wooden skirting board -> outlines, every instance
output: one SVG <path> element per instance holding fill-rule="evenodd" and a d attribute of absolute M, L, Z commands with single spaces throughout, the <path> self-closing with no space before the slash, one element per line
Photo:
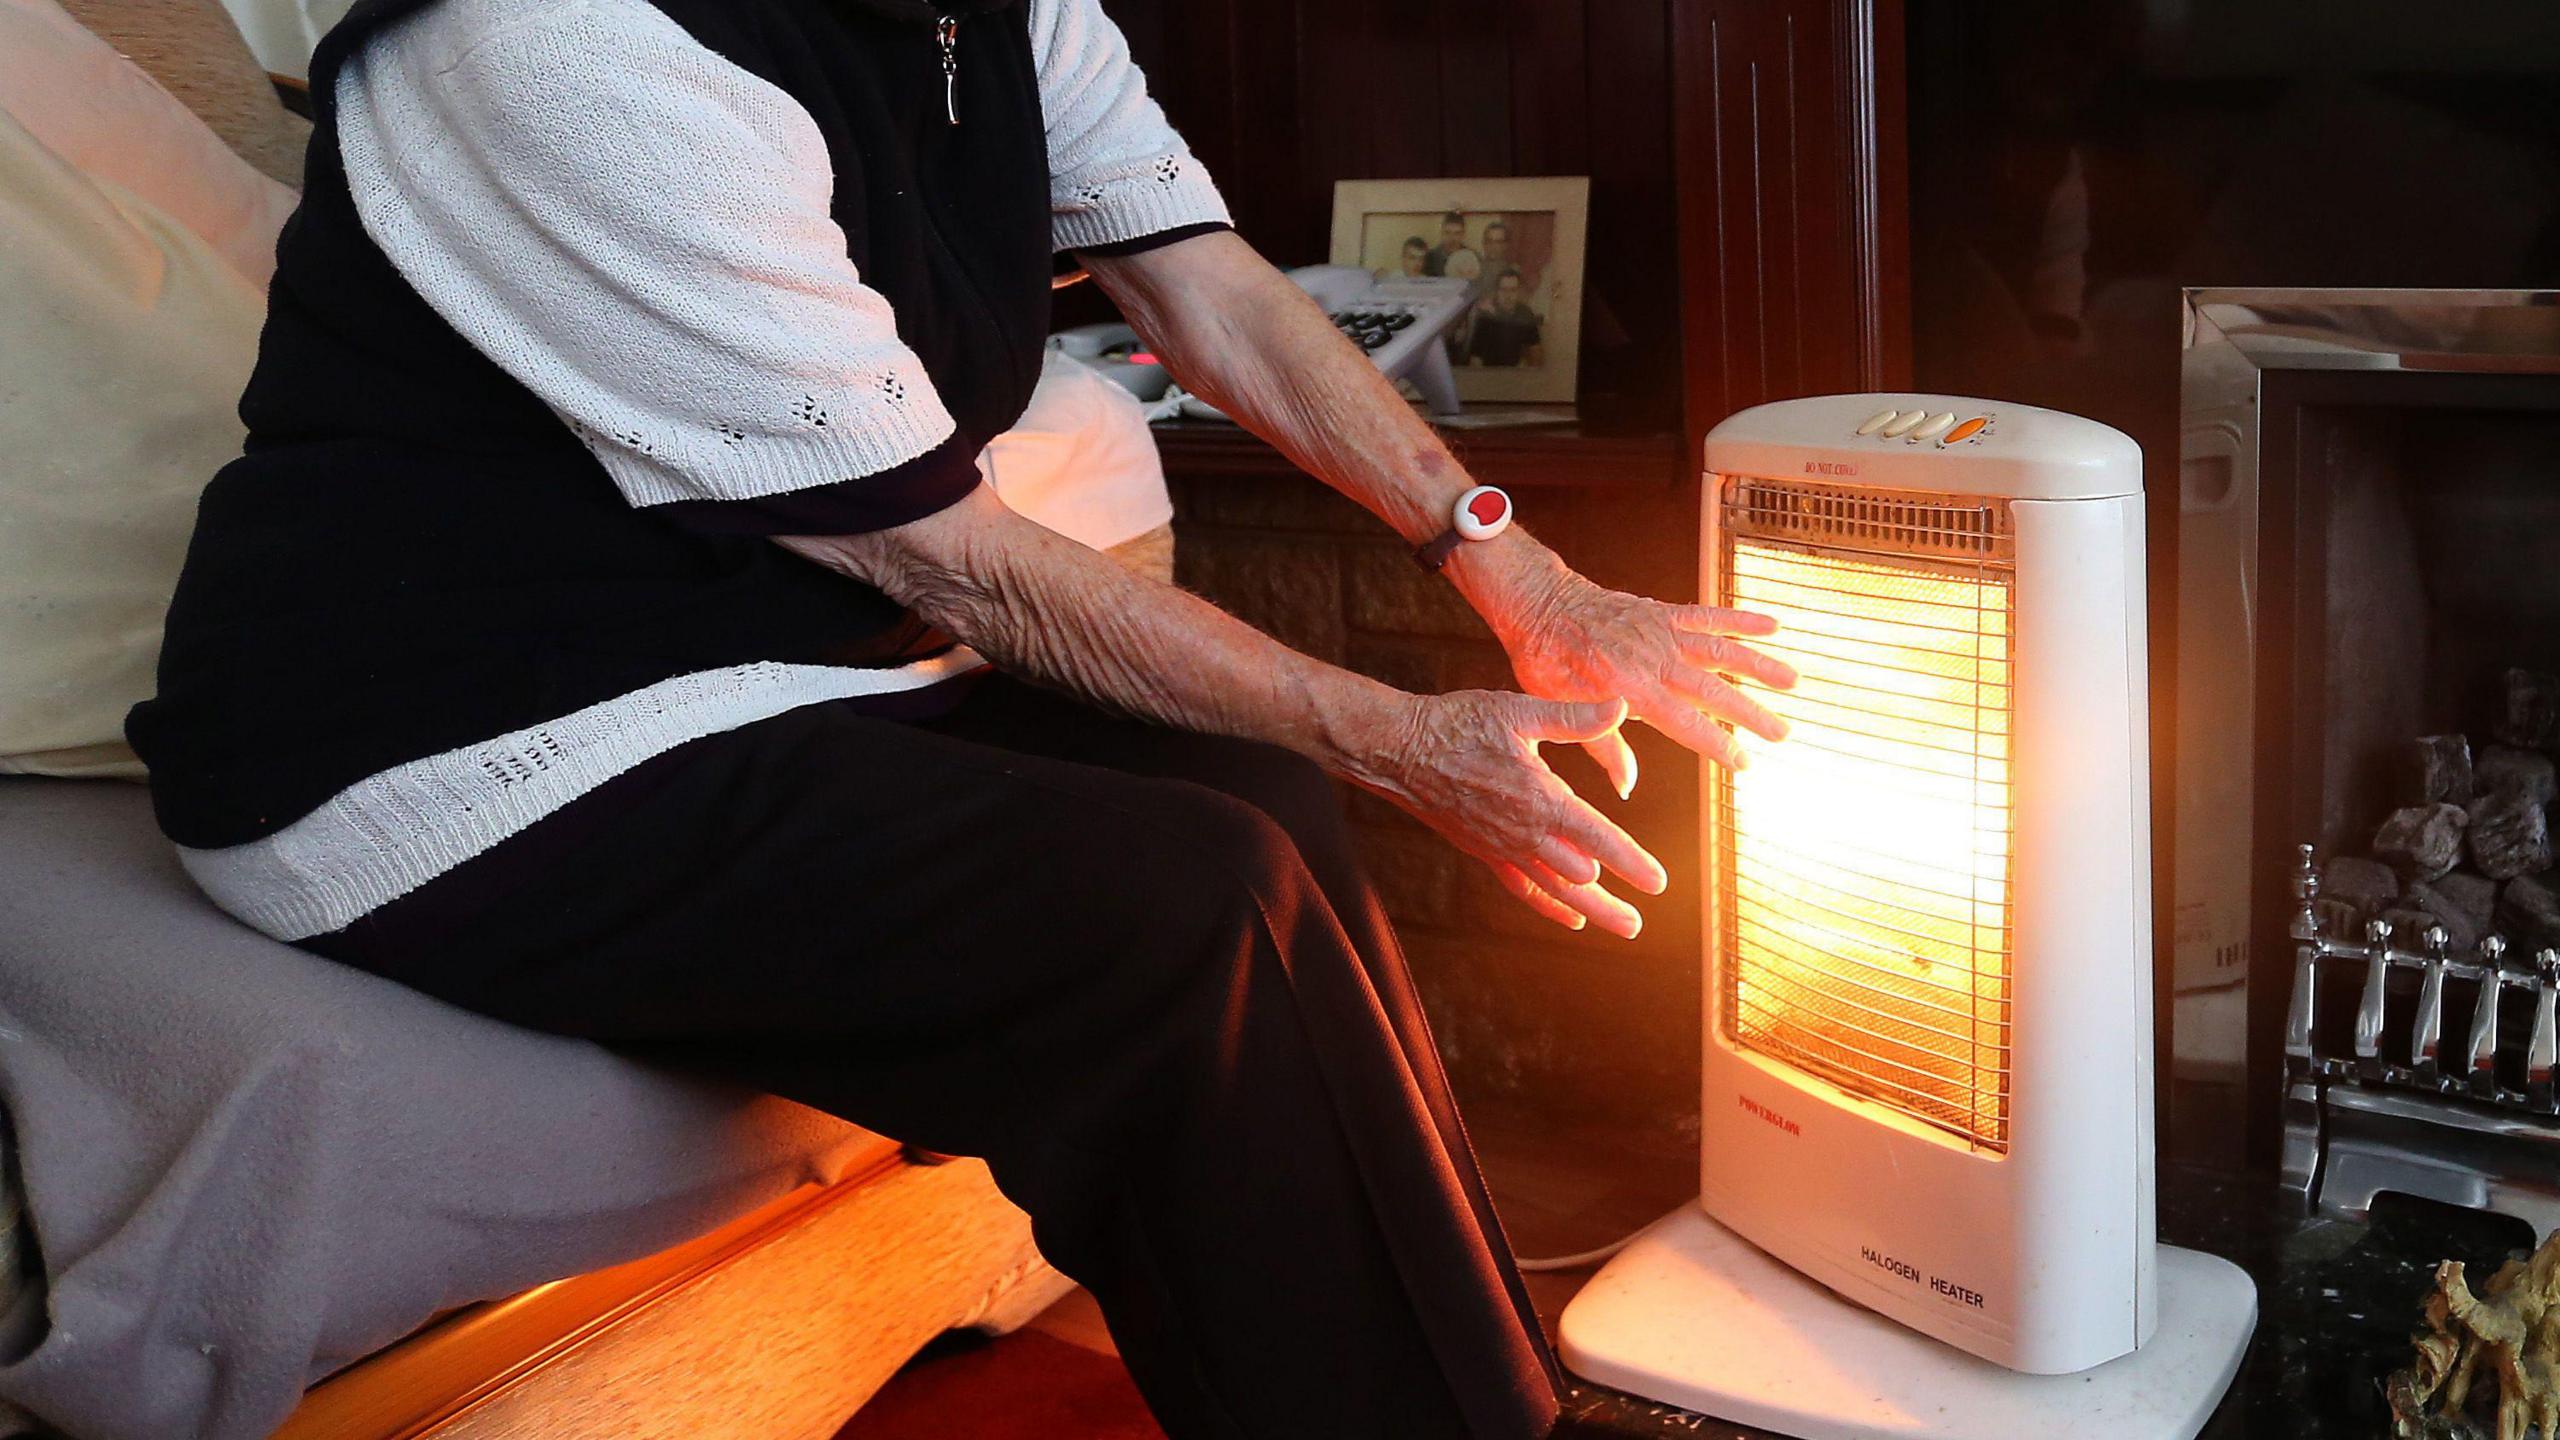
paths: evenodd
<path fill-rule="evenodd" d="M 982 1162 L 911 1165 L 888 1143 L 839 1183 L 804 1188 L 695 1241 L 644 1259 L 461 1311 L 316 1386 L 274 1440 L 805 1440 L 829 1438 L 920 1346 L 947 1329 L 1017 1326 L 1068 1288 L 1032 1247 L 1028 1219 L 997 1193 Z"/>

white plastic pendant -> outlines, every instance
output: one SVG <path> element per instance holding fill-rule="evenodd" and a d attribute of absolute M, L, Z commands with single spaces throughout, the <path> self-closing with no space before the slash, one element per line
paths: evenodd
<path fill-rule="evenodd" d="M 1513 517 L 1513 504 L 1505 492 L 1493 486 L 1476 486 L 1462 493 L 1453 507 L 1452 524 L 1459 535 L 1470 541 L 1491 540 L 1506 530 Z"/>

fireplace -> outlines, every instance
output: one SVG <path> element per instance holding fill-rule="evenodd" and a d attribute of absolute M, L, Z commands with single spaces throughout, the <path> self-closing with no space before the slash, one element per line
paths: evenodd
<path fill-rule="evenodd" d="M 2560 878 L 2516 846 L 2533 803 L 2491 795 L 2501 782 L 2470 775 L 2474 754 L 2506 767 L 2560 746 L 2502 714 L 2517 686 L 2530 696 L 2560 665 L 2560 298 L 2547 292 L 2189 291 L 2176 612 L 2173 1057 L 2168 1129 L 2173 1153 L 2217 1164 L 2279 1168 L 2307 1201 L 2355 1214 L 2388 1190 L 2560 1222 L 2560 1193 L 2547 1182 L 2560 1149 L 2560 1108 L 2532 1072 L 2560 980 L 2533 963 L 2559 936 L 2513 907 Z M 2451 805 L 2432 835 L 2379 833 L 2397 809 Z M 2457 833 L 2480 814 L 2506 829 L 2470 837 Z M 2421 841 L 2446 853 L 2422 858 L 2400 848 Z"/>

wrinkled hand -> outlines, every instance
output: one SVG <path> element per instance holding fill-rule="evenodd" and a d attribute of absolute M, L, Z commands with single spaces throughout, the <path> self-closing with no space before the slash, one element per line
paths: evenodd
<path fill-rule="evenodd" d="M 1642 926 L 1638 911 L 1598 883 L 1604 866 L 1649 895 L 1662 893 L 1669 881 L 1664 867 L 1626 832 L 1586 803 L 1546 765 L 1537 748 L 1541 742 L 1593 744 L 1615 735 L 1627 712 L 1622 703 L 1565 703 L 1505 692 L 1464 691 L 1434 696 L 1404 696 L 1349 772 L 1349 777 L 1390 798 L 1492 869 L 1507 891 L 1547 919 L 1575 930 L 1594 920 L 1612 934 L 1631 939 Z"/>
<path fill-rule="evenodd" d="M 1738 679 L 1777 689 L 1793 688 L 1798 676 L 1793 667 L 1731 638 L 1774 634 L 1777 622 L 1765 615 L 1702 605 L 1673 605 L 1607 589 L 1569 574 L 1554 592 L 1510 627 L 1498 627 L 1522 686 L 1533 695 L 1568 701 L 1626 700 L 1631 715 L 1711 760 L 1739 770 L 1748 764 L 1747 755 L 1724 721 L 1776 742 L 1786 737 L 1786 723 L 1734 683 Z M 1583 743 L 1623 797 L 1635 786 L 1636 762 L 1623 737 L 1614 731 Z"/>

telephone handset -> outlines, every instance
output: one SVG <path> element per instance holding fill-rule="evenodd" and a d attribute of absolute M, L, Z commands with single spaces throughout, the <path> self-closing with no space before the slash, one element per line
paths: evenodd
<path fill-rule="evenodd" d="M 1472 290 L 1471 281 L 1460 277 L 1376 277 L 1360 267 L 1325 265 L 1293 269 L 1288 276 L 1311 294 L 1340 329 L 1361 347 L 1390 379 L 1412 381 L 1432 414 L 1453 415 L 1461 409 L 1447 352 L 1439 337 L 1466 314 Z"/>
<path fill-rule="evenodd" d="M 1291 270 L 1287 276 L 1314 297 L 1330 318 L 1392 380 L 1410 380 L 1434 415 L 1457 414 L 1461 408 L 1446 350 L 1438 337 L 1466 314 L 1472 285 L 1462 277 L 1394 277 L 1381 280 L 1360 267 L 1320 265 Z M 1128 326 L 1109 324 L 1080 327 L 1051 336 L 1049 344 L 1092 366 L 1146 402 L 1162 401 L 1189 418 L 1228 419 L 1208 403 L 1186 395 L 1167 395 L 1170 379 Z"/>

